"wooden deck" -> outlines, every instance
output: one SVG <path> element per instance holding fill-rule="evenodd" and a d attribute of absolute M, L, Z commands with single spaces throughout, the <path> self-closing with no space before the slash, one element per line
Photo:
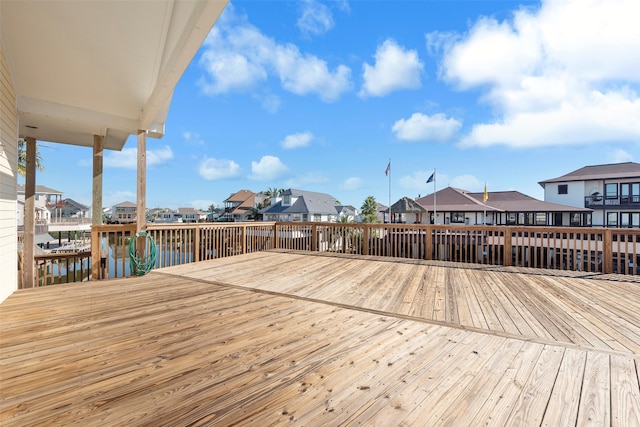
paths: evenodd
<path fill-rule="evenodd" d="M 0 305 L 0 425 L 79 425 L 86 426 L 269 425 L 322 426 L 352 425 L 383 426 L 571 425 L 640 426 L 640 284 L 622 276 L 618 280 L 596 275 L 342 255 L 272 252 L 249 254 L 153 271 L 144 277 L 20 290 Z"/>

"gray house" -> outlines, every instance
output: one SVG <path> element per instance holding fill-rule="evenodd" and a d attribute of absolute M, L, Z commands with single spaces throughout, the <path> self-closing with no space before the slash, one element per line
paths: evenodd
<path fill-rule="evenodd" d="M 344 205 L 340 205 L 334 197 L 328 194 L 294 189 L 287 189 L 279 196 L 272 198 L 269 206 L 260 211 L 265 221 L 300 222 L 335 222 L 339 220 L 340 215 L 344 212 L 350 212 Z"/>

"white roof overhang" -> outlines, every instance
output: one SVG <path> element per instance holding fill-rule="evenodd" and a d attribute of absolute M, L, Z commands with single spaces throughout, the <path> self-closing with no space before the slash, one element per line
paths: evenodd
<path fill-rule="evenodd" d="M 93 135 L 105 136 L 104 149 L 121 150 L 129 135 L 145 131 L 152 137 L 161 138 L 164 134 L 165 122 L 174 88 L 229 0 L 129 0 L 125 1 L 97 0 L 80 1 L 76 0 L 39 1 L 31 0 L 1 0 L 0 5 L 0 38 L 16 95 L 20 137 L 32 137 L 38 140 L 86 146 L 93 146 Z"/>

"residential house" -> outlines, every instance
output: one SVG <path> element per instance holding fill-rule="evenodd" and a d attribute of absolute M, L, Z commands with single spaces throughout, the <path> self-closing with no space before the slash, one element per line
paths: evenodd
<path fill-rule="evenodd" d="M 90 209 L 89 207 L 74 200 L 69 198 L 62 200 L 60 208 L 61 218 L 86 219 L 90 218 Z"/>
<path fill-rule="evenodd" d="M 338 221 L 354 222 L 358 215 L 358 210 L 354 206 L 348 205 L 336 205 L 336 210 L 338 213 Z"/>
<path fill-rule="evenodd" d="M 388 217 L 390 212 L 389 206 L 387 206 L 377 202 L 376 215 L 377 220 L 382 223 L 386 223 L 390 221 Z"/>
<path fill-rule="evenodd" d="M 269 206 L 261 210 L 264 220 L 269 221 L 298 222 L 337 222 L 343 209 L 343 208 L 333 196 L 323 193 L 292 189 L 287 189 L 279 196 L 272 198 Z"/>
<path fill-rule="evenodd" d="M 137 218 L 137 206 L 134 202 L 126 201 L 115 205 L 112 208 L 112 216 L 110 222 L 113 223 L 131 223 L 136 222 Z"/>
<path fill-rule="evenodd" d="M 632 162 L 586 166 L 556 178 L 540 181 L 539 184 L 543 187 L 545 201 L 579 207 L 592 209 L 592 225 L 600 227 L 632 227 L 636 228 L 640 227 L 640 164 Z"/>
<path fill-rule="evenodd" d="M 177 215 L 177 211 L 169 208 L 153 208 L 147 210 L 147 219 L 149 222 L 162 223 L 167 223 L 182 222 L 181 216 Z"/>
<path fill-rule="evenodd" d="M 403 197 L 391 206 L 390 210 L 392 223 L 414 223 L 419 224 L 423 222 L 423 215 L 427 213 L 427 210 L 418 203 L 412 199 L 407 197 Z"/>
<path fill-rule="evenodd" d="M 224 213 L 221 218 L 227 221 L 244 221 L 255 220 L 255 216 L 265 204 L 266 196 L 262 193 L 255 193 L 249 190 L 241 190 L 224 199 Z"/>
<path fill-rule="evenodd" d="M 194 208 L 186 207 L 178 208 L 175 214 L 175 218 L 181 218 L 182 222 L 189 223 L 194 223 L 201 222 L 202 218 L 206 218 L 206 214 Z"/>
<path fill-rule="evenodd" d="M 50 188 L 43 185 L 36 185 L 35 196 L 35 216 L 36 224 L 41 225 L 48 225 L 52 220 L 52 218 L 60 217 L 62 214 L 61 208 L 65 205 L 62 201 L 62 192 Z M 17 224 L 19 227 L 24 225 L 24 214 L 25 186 L 20 184 L 17 187 Z"/>
<path fill-rule="evenodd" d="M 435 224 L 465 224 L 472 225 L 485 224 L 489 225 L 562 226 L 591 226 L 591 218 L 592 210 L 588 208 L 565 205 L 538 200 L 517 191 L 486 192 L 487 199 L 484 203 L 485 192 L 471 192 L 451 187 L 447 187 L 435 193 L 417 199 L 416 202 L 428 211 L 428 223 L 434 223 L 434 212 L 436 213 Z"/>

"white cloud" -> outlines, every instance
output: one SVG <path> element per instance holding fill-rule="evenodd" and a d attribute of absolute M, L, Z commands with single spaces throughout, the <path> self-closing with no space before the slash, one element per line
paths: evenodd
<path fill-rule="evenodd" d="M 317 94 L 321 100 L 328 102 L 336 101 L 343 93 L 351 88 L 350 76 L 352 71 L 344 65 L 339 65 L 333 72 L 329 70 L 326 62 L 312 55 L 302 55 L 296 46 L 289 44 L 284 46 L 278 46 L 274 53 L 273 64 L 282 84 L 283 88 L 297 95 Z"/>
<path fill-rule="evenodd" d="M 251 161 L 251 168 L 252 174 L 248 176 L 249 179 L 256 180 L 274 180 L 279 178 L 288 172 L 288 168 L 281 161 L 278 157 L 266 155 L 262 157 L 259 162 Z"/>
<path fill-rule="evenodd" d="M 433 192 L 433 183 L 426 183 L 427 180 L 433 172 L 433 170 L 430 171 L 417 171 L 410 175 L 401 176 L 398 181 L 399 187 L 405 190 L 411 191 L 416 193 L 415 195 L 407 194 L 403 194 L 402 196 L 414 197 L 418 194 L 424 195 Z M 438 175 L 436 181 L 440 182 L 441 175 Z"/>
<path fill-rule="evenodd" d="M 355 190 L 363 187 L 363 182 L 361 178 L 355 177 L 351 177 L 349 178 L 348 178 L 342 183 L 341 188 L 343 190 Z"/>
<path fill-rule="evenodd" d="M 423 69 L 423 64 L 419 59 L 416 50 L 407 50 L 398 45 L 395 41 L 388 39 L 378 46 L 375 56 L 375 64 L 372 66 L 367 63 L 363 64 L 363 76 L 364 82 L 360 92 L 360 96 L 384 96 L 396 90 L 420 88 L 421 84 L 420 75 Z"/>
<path fill-rule="evenodd" d="M 607 154 L 609 155 L 606 155 L 611 163 L 615 163 L 632 162 L 633 160 L 633 156 L 629 153 L 624 150 L 620 149 L 617 149 Z"/>
<path fill-rule="evenodd" d="M 334 22 L 332 14 L 329 8 L 325 5 L 314 0 L 306 0 L 301 2 L 300 15 L 296 23 L 296 25 L 304 35 L 321 35 L 331 30 L 334 26 Z"/>
<path fill-rule="evenodd" d="M 103 199 L 103 208 L 110 208 L 115 205 L 126 201 L 137 203 L 137 197 L 136 193 L 131 191 L 125 190 L 121 190 L 119 191 L 112 191 L 104 194 Z"/>
<path fill-rule="evenodd" d="M 544 1 L 538 9 L 520 7 L 511 19 L 500 22 L 492 18 L 483 18 L 477 21 L 467 33 L 456 38 L 449 36 L 439 38 L 443 52 L 440 74 L 443 79 L 461 89 L 480 88 L 484 93 L 482 99 L 494 109 L 496 120 L 474 125 L 461 142 L 467 146 L 486 146 L 502 144 L 518 147 L 627 141 L 638 141 L 640 137 L 640 101 L 637 96 L 640 86 L 640 55 L 633 54 L 640 51 L 640 27 L 636 23 L 640 5 L 636 0 L 568 0 L 564 1 Z M 427 38 L 431 41 L 439 39 L 432 34 Z"/>
<path fill-rule="evenodd" d="M 325 184 L 331 181 L 327 176 L 322 173 L 314 172 L 309 172 L 303 175 L 297 176 L 286 181 L 285 183 L 288 188 L 306 188 L 313 185 L 318 184 Z"/>
<path fill-rule="evenodd" d="M 201 138 L 199 134 L 192 132 L 186 131 L 184 132 L 183 133 L 183 137 L 185 141 L 186 142 L 193 145 L 205 145 L 205 141 Z"/>
<path fill-rule="evenodd" d="M 262 107 L 269 113 L 273 114 L 277 112 L 280 106 L 280 99 L 277 95 L 269 94 L 261 98 Z"/>
<path fill-rule="evenodd" d="M 137 170 L 137 148 L 126 148 L 120 151 L 110 151 L 104 158 L 104 167 L 122 168 L 123 169 Z M 173 152 L 169 146 L 165 146 L 156 150 L 147 150 L 146 155 L 146 164 L 147 168 L 150 168 L 161 165 L 174 158 Z"/>
<path fill-rule="evenodd" d="M 220 159 L 205 157 L 200 163 L 198 167 L 198 172 L 201 177 L 206 180 L 217 180 L 238 177 L 241 172 L 240 166 L 232 160 Z"/>
<path fill-rule="evenodd" d="M 281 146 L 286 149 L 292 149 L 297 148 L 304 147 L 308 146 L 313 139 L 313 134 L 307 131 L 307 132 L 298 133 L 289 135 L 287 135 L 281 143 Z"/>
<path fill-rule="evenodd" d="M 316 95 L 325 102 L 334 102 L 346 91 L 351 89 L 351 71 L 346 65 L 339 65 L 331 70 L 326 61 L 312 55 L 301 53 L 297 46 L 290 44 L 281 44 L 261 33 L 259 29 L 249 23 L 245 16 L 238 16 L 233 5 L 229 4 L 203 44 L 203 53 L 199 61 L 206 74 L 199 83 L 205 94 L 216 95 L 235 91 L 246 92 L 273 77 L 279 79 L 282 88 L 297 95 Z M 273 107 L 273 104 L 267 103 L 267 107 Z"/>
<path fill-rule="evenodd" d="M 173 152 L 169 146 L 166 146 L 162 148 L 157 150 L 147 150 L 146 157 L 146 164 L 148 168 L 151 167 L 163 164 L 174 158 Z"/>
<path fill-rule="evenodd" d="M 481 191 L 484 190 L 484 183 L 474 176 L 469 174 L 465 175 L 457 176 L 451 179 L 450 186 L 453 187 L 473 192 Z"/>
<path fill-rule="evenodd" d="M 619 93 L 604 93 L 593 91 L 583 98 L 576 96 L 559 104 L 552 109 L 531 110 L 505 114 L 502 120 L 492 123 L 474 125 L 470 132 L 461 141 L 462 146 L 489 146 L 497 144 L 503 144 L 519 147 L 534 147 L 564 144 L 578 144 L 620 141 L 621 142 L 636 141 L 640 139 L 640 99 L 626 97 Z"/>
<path fill-rule="evenodd" d="M 460 122 L 453 118 L 448 118 L 443 114 L 439 113 L 431 116 L 425 115 L 421 113 L 414 113 L 408 120 L 402 119 L 395 122 L 392 129 L 398 139 L 408 141 L 445 141 L 450 139 L 457 133 L 461 126 Z"/>

